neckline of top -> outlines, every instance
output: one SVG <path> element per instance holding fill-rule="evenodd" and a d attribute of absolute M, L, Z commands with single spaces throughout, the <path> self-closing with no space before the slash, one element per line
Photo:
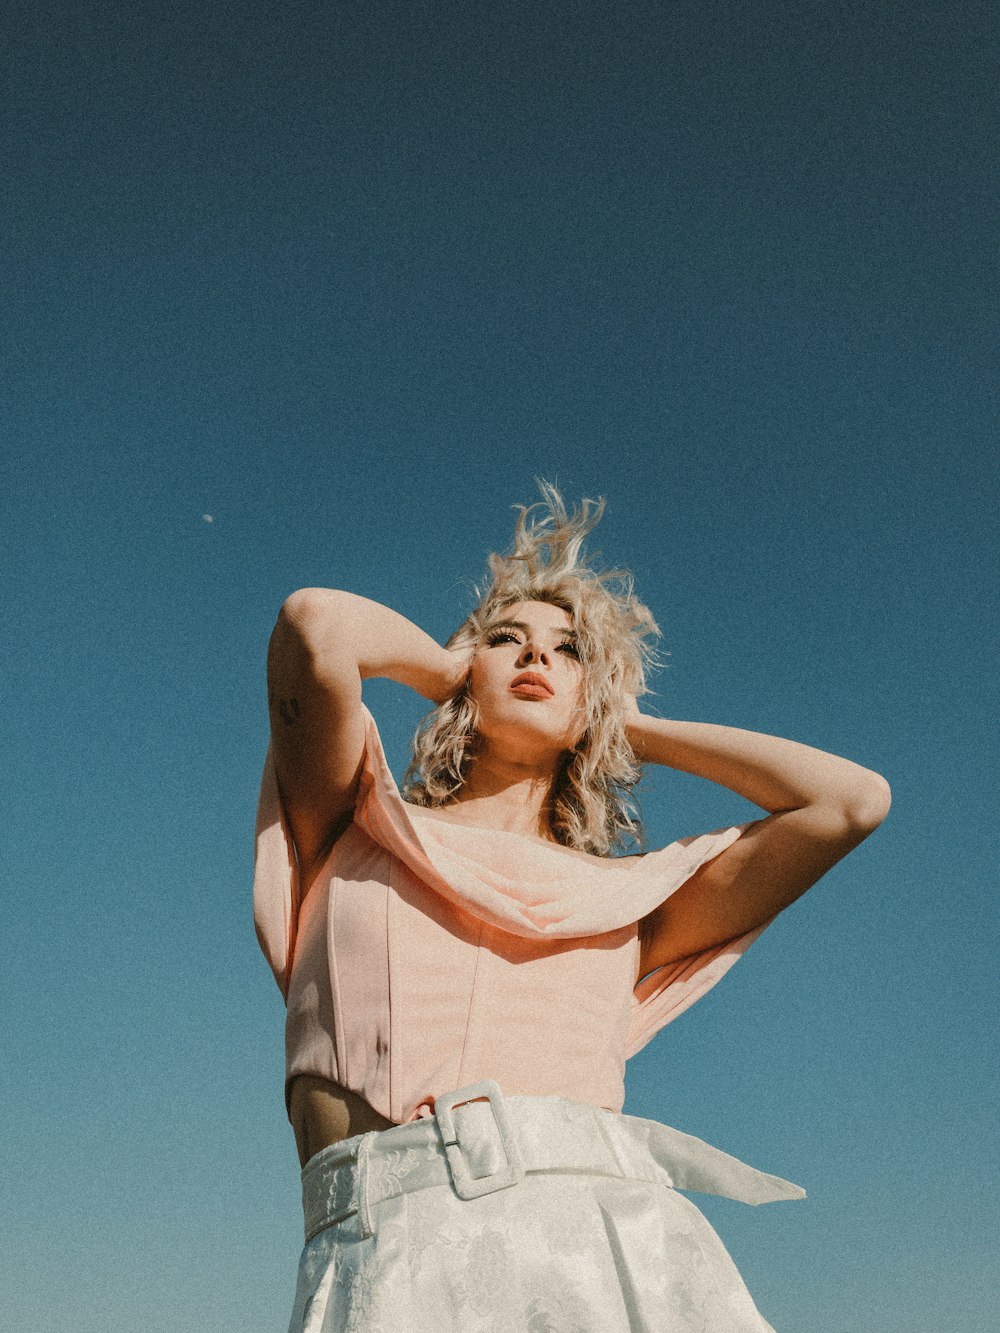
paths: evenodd
<path fill-rule="evenodd" d="M 621 866 L 625 862 L 641 859 L 642 854 L 603 857 L 567 847 L 553 840 L 547 840 L 513 830 L 495 829 L 440 818 L 434 815 L 428 815 L 424 808 L 407 801 L 403 802 L 407 815 L 411 816 L 415 813 L 423 818 L 426 823 L 432 825 L 444 825 L 448 827 L 462 829 L 481 836 L 489 836 L 498 835 L 516 838 L 531 845 L 565 855 L 578 862 L 605 867 Z"/>

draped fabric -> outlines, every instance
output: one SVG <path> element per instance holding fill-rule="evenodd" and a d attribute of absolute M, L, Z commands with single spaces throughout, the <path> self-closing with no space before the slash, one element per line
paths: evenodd
<path fill-rule="evenodd" d="M 595 858 L 515 833 L 480 829 L 437 819 L 404 801 L 389 770 L 375 721 L 365 708 L 366 748 L 353 822 L 337 842 L 302 904 L 291 840 L 270 749 L 263 770 L 256 830 L 254 914 L 258 939 L 288 1006 L 286 1088 L 298 1073 L 313 1073 L 347 1086 L 395 1124 L 427 1114 L 436 1091 L 492 1075 L 514 1094 L 562 1094 L 616 1111 L 623 1106 L 625 1061 L 722 978 L 765 927 L 651 973 L 636 985 L 640 920 L 678 889 L 698 868 L 733 844 L 749 824 L 680 839 L 656 851 L 617 858 Z"/>
<path fill-rule="evenodd" d="M 391 775 L 374 720 L 365 708 L 366 746 L 355 814 L 303 898 L 271 750 L 264 764 L 256 829 L 254 916 L 258 939 L 286 1002 L 286 1094 L 299 1073 L 317 1074 L 358 1093 L 393 1126 L 332 1145 L 311 1159 L 303 1173 L 306 1234 L 289 1333 L 624 1333 L 772 1333 L 711 1225 L 679 1189 L 705 1189 L 750 1202 L 799 1197 L 803 1191 L 664 1125 L 623 1115 L 625 1061 L 723 977 L 764 927 L 639 979 L 639 923 L 706 863 L 736 842 L 748 825 L 717 829 L 638 856 L 592 859 L 530 837 L 450 823 L 404 802 Z M 513 1108 L 528 1165 L 522 1177 L 474 1198 L 461 1193 L 450 1170 L 438 1102 L 477 1080 L 493 1080 Z M 460 1107 L 459 1148 L 489 1176 L 503 1159 L 494 1141 L 482 1139 L 483 1105 Z"/>

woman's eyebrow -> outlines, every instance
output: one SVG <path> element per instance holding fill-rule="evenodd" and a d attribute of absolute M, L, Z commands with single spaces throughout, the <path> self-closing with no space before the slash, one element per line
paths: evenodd
<path fill-rule="evenodd" d="M 487 632 L 500 628 L 512 628 L 524 633 L 528 633 L 530 627 L 524 622 L 509 620 L 500 620 L 488 625 Z M 579 636 L 571 629 L 560 626 L 552 626 L 549 631 L 554 635 L 575 640 Z"/>

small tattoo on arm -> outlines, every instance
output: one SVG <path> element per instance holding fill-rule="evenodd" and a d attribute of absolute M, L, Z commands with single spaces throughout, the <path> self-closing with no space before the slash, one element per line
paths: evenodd
<path fill-rule="evenodd" d="M 299 720 L 301 711 L 297 698 L 279 698 L 271 701 L 276 706 L 278 714 L 286 727 L 291 727 Z"/>

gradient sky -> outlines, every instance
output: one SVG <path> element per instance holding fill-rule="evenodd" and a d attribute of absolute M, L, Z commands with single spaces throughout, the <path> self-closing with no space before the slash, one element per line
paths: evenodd
<path fill-rule="evenodd" d="M 251 929 L 251 830 L 266 733 L 263 655 L 280 601 L 298 585 L 340 586 L 392 605 L 443 641 L 468 609 L 471 587 L 542 476 L 609 505 L 592 547 L 633 571 L 670 652 L 652 704 L 665 715 L 749 726 L 831 749 L 887 774 L 895 806 L 881 829 L 775 923 L 719 987 L 628 1064 L 626 1112 L 668 1122 L 807 1187 L 809 1200 L 759 1209 L 698 1197 L 778 1333 L 985 1333 L 995 1297 L 997 856 L 995 850 L 997 327 L 997 10 L 991 3 L 502 3 L 105 4 L 15 4 L 5 28 L 2 367 L 3 793 L 6 1000 L 0 1241 L 5 1327 L 20 1333 L 269 1333 L 287 1326 L 301 1237 L 298 1165 L 282 1102 L 283 1007 Z M 739 797 L 685 776 L 653 769 L 640 787 L 652 847 L 755 814 Z M 424 703 L 400 686 L 365 685 L 398 778 Z"/>

